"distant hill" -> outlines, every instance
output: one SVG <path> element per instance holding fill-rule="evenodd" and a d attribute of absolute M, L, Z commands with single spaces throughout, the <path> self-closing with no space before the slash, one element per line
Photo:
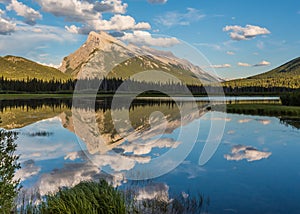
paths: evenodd
<path fill-rule="evenodd" d="M 284 87 L 289 88 L 296 89 L 300 88 L 300 57 L 297 58 L 292 60 L 288 62 L 283 65 L 276 68 L 270 71 L 257 75 L 242 79 L 238 79 L 229 81 L 222 83 L 226 86 L 237 87 L 263 87 L 267 88 L 274 87 Z"/>
<path fill-rule="evenodd" d="M 199 67 L 194 65 L 188 61 L 177 57 L 170 52 L 157 50 L 147 47 L 139 47 L 131 44 L 127 45 L 115 38 L 104 32 L 97 33 L 95 32 L 91 32 L 88 37 L 87 41 L 77 50 L 64 58 L 61 66 L 59 70 L 78 79 L 91 78 L 100 78 L 104 76 L 108 77 L 119 78 L 124 80 L 142 71 L 153 70 L 163 71 L 166 73 L 176 77 L 186 84 L 201 85 L 201 83 L 206 81 L 210 82 L 214 78 L 204 71 Z M 170 82 L 169 76 L 166 75 L 158 81 L 162 83 Z M 158 80 L 153 75 L 146 78 L 148 82 L 154 82 Z M 201 81 L 199 79 L 196 73 L 200 76 Z"/>
<path fill-rule="evenodd" d="M 292 60 L 288 62 L 283 65 L 276 68 L 268 72 L 250 77 L 247 79 L 258 79 L 277 78 L 288 78 L 298 76 L 300 75 L 300 57 L 297 58 Z"/>
<path fill-rule="evenodd" d="M 71 78 L 71 76 L 63 73 L 57 69 L 52 67 L 42 65 L 24 58 L 15 56 L 6 56 L 4 57 L 0 57 L 0 77 L 4 76 L 2 77 L 12 80 L 21 80 L 25 79 L 26 80 L 27 78 L 32 79 L 34 78 L 42 80 L 53 80 L 51 79 L 59 80 L 63 80 L 63 81 Z"/>

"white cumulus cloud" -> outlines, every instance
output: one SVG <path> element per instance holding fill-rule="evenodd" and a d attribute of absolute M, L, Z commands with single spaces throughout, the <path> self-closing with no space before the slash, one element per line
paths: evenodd
<path fill-rule="evenodd" d="M 266 35 L 272 33 L 266 28 L 265 28 L 258 26 L 251 25 L 247 25 L 244 27 L 236 25 L 232 25 L 234 26 L 227 26 L 223 28 L 223 31 L 228 32 L 230 31 L 229 36 L 230 34 L 231 39 L 239 41 L 242 40 L 247 40 L 253 38 L 254 38 L 259 35 Z"/>
<path fill-rule="evenodd" d="M 62 1 L 56 0 L 37 0 L 43 11 L 50 13 L 58 17 L 63 17 L 68 21 L 83 21 L 91 19 L 98 19 L 102 16 L 101 15 L 100 13 L 95 13 L 93 9 L 94 5 L 86 1 L 72 0 L 66 0 Z"/>
<path fill-rule="evenodd" d="M 139 189 L 137 193 L 137 197 L 136 199 L 140 201 L 148 199 L 156 199 L 161 201 L 168 202 L 169 200 L 169 193 L 168 195 L 169 190 L 169 186 L 163 183 L 152 183 L 154 184 L 149 184 L 146 186 Z"/>
<path fill-rule="evenodd" d="M 32 8 L 27 6 L 22 3 L 17 1 L 18 0 L 12 0 L 10 4 L 6 7 L 7 10 L 12 11 L 12 10 L 15 11 L 18 16 L 20 16 L 24 17 L 24 22 L 27 24 L 31 25 L 35 25 L 36 24 L 36 20 L 41 19 L 42 19 L 42 15 L 37 11 Z"/>
<path fill-rule="evenodd" d="M 105 12 L 118 13 L 122 14 L 126 13 L 126 9 L 128 6 L 128 4 L 126 3 L 122 3 L 122 1 L 120 0 L 103 0 L 100 2 L 96 1 L 94 4 L 94 8 L 93 9 L 98 12 L 104 13 Z"/>
<path fill-rule="evenodd" d="M 1 17 L 0 18 L 0 34 L 5 35 L 7 35 L 15 31 L 16 29 L 16 24 L 12 22 Z"/>
<path fill-rule="evenodd" d="M 248 118 L 245 119 L 242 119 L 238 120 L 238 123 L 247 123 L 253 120 L 250 119 Z"/>
<path fill-rule="evenodd" d="M 22 164 L 22 168 L 16 171 L 15 178 L 16 180 L 19 179 L 22 181 L 23 181 L 32 176 L 36 175 L 40 172 L 41 168 L 41 167 L 35 165 L 35 164 L 34 160 L 30 159 L 31 160 L 28 160 L 23 163 Z"/>
<path fill-rule="evenodd" d="M 15 23 L 4 17 L 5 16 L 5 12 L 4 11 L 0 9 L 0 35 L 8 35 L 10 34 L 16 30 L 16 23 Z"/>
<path fill-rule="evenodd" d="M 251 65 L 249 63 L 239 62 L 238 61 L 237 65 L 243 67 L 250 67 Z"/>
<path fill-rule="evenodd" d="M 150 24 L 145 22 L 136 22 L 134 18 L 128 15 L 121 15 L 127 12 L 126 11 L 128 4 L 124 3 L 120 0 L 113 0 L 91 1 L 67 0 L 62 1 L 54 0 L 37 0 L 43 11 L 51 13 L 56 16 L 65 18 L 65 21 L 72 22 L 76 22 L 80 24 L 74 24 L 65 27 L 68 32 L 79 34 L 87 34 L 91 31 L 106 31 L 113 30 L 117 31 L 134 30 L 147 30 L 151 28 Z M 112 13 L 114 14 L 109 20 L 103 19 L 102 13 Z"/>
<path fill-rule="evenodd" d="M 272 153 L 270 152 L 268 152 L 260 151 L 253 147 L 251 146 L 237 145 L 233 147 L 231 151 L 231 154 L 226 154 L 225 153 L 224 158 L 228 160 L 233 160 L 238 161 L 246 159 L 248 162 L 257 161 L 263 159 L 269 158 L 270 157 Z"/>
<path fill-rule="evenodd" d="M 235 55 L 235 52 L 231 51 L 230 51 L 225 52 L 229 55 Z"/>
<path fill-rule="evenodd" d="M 42 195 L 44 195 L 50 193 L 54 193 L 61 187 L 72 187 L 83 181 L 94 180 L 95 176 L 99 174 L 100 174 L 100 169 L 96 166 L 90 163 L 71 163 L 73 164 L 68 164 L 64 165 L 61 169 L 54 170 L 50 173 L 46 173 L 42 175 L 41 176 L 40 180 L 38 181 L 36 185 Z"/>
<path fill-rule="evenodd" d="M 96 20 L 90 20 L 81 27 L 78 27 L 74 25 L 68 26 L 66 26 L 66 28 L 69 32 L 73 33 L 82 34 L 87 34 L 91 31 L 93 30 L 98 31 L 106 31 L 113 30 L 117 31 L 134 30 L 146 30 L 151 29 L 151 27 L 149 23 L 143 22 L 136 23 L 135 19 L 132 17 L 128 15 L 124 15 L 116 14 L 109 20 L 104 20 L 100 19 Z"/>
<path fill-rule="evenodd" d="M 254 65 L 255 67 L 264 66 L 269 66 L 271 63 L 267 61 L 264 60 Z"/>
<path fill-rule="evenodd" d="M 154 38 L 149 32 L 143 31 L 133 31 L 133 33 L 125 33 L 123 37 L 121 37 L 122 40 L 135 44 L 139 45 L 156 46 L 165 47 L 175 45 L 180 43 L 181 42 L 177 39 L 173 37 L 169 38 Z"/>
<path fill-rule="evenodd" d="M 173 140 L 174 139 L 167 138 L 165 139 L 153 140 L 142 144 L 138 143 L 134 143 L 126 145 L 121 146 L 120 148 L 124 149 L 124 152 L 127 153 L 131 153 L 131 152 L 135 155 L 142 155 L 149 154 L 152 150 L 154 148 L 176 148 L 178 147 L 180 143 Z"/>
<path fill-rule="evenodd" d="M 222 64 L 218 65 L 212 65 L 209 67 L 218 69 L 223 68 L 229 68 L 232 66 L 229 64 Z"/>

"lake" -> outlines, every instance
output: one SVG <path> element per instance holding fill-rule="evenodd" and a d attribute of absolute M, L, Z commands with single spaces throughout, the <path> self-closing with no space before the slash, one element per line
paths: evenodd
<path fill-rule="evenodd" d="M 81 181 L 105 178 L 120 188 L 135 188 L 139 199 L 149 199 L 160 196 L 169 199 L 179 194 L 188 197 L 199 194 L 203 195 L 207 202 L 208 213 L 300 213 L 300 154 L 300 132 L 299 127 L 300 119 L 296 117 L 285 118 L 231 113 L 227 114 L 212 107 L 206 98 L 197 98 L 193 100 L 182 98 L 172 101 L 167 98 L 148 98 L 137 98 L 128 107 L 126 98 L 119 99 L 116 103 L 109 98 L 100 98 L 94 103 L 95 109 L 87 108 L 84 102 L 75 104 L 69 99 L 3 100 L 0 104 L 1 128 L 18 132 L 17 149 L 22 167 L 16 174 L 22 181 L 23 189 L 30 191 L 38 189 L 43 194 L 56 191 L 59 187 L 76 185 Z M 260 98 L 234 97 L 226 100 L 215 99 L 219 102 L 236 103 L 279 103 L 278 98 Z"/>

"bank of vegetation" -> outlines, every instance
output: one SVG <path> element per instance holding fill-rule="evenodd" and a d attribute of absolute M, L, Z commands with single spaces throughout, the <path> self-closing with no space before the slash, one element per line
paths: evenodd
<path fill-rule="evenodd" d="M 300 91 L 298 91 L 296 92 L 283 94 L 280 96 L 282 104 L 288 106 L 300 106 Z"/>

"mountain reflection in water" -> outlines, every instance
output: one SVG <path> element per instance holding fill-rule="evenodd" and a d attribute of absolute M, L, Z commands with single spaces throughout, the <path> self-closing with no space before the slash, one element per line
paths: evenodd
<path fill-rule="evenodd" d="M 213 117 L 211 111 L 206 110 L 207 102 L 198 101 L 196 107 L 192 102 L 182 101 L 180 105 L 190 110 L 191 114 L 185 126 L 193 132 L 196 121 L 201 121 L 201 125 L 199 135 L 193 149 L 187 158 L 175 169 L 164 175 L 146 183 L 139 192 L 139 198 L 148 198 L 155 197 L 159 194 L 170 198 L 179 193 L 190 195 L 201 193 L 211 198 L 210 213 L 228 213 L 228 209 L 238 213 L 285 213 L 285 207 L 289 207 L 289 213 L 295 213 L 300 210 L 299 199 L 300 186 L 299 182 L 299 157 L 300 145 L 299 118 L 293 116 L 289 118 L 240 114 L 217 112 Z M 129 113 L 131 124 L 135 132 L 126 131 L 132 141 L 137 140 L 139 131 L 144 133 L 152 140 L 142 142 L 130 143 L 125 139 L 123 134 L 116 130 L 112 121 L 111 112 L 122 112 L 121 106 L 112 110 L 109 98 L 100 98 L 95 104 L 96 127 L 106 143 L 106 147 L 99 147 L 97 143 L 88 139 L 84 132 L 74 135 L 74 120 L 79 119 L 72 116 L 72 99 L 11 100 L 1 100 L 0 127 L 19 132 L 17 141 L 22 169 L 17 172 L 17 177 L 21 179 L 25 190 L 30 188 L 39 189 L 41 194 L 52 192 L 63 186 L 73 186 L 84 180 L 97 180 L 103 177 L 124 189 L 135 182 L 126 179 L 126 172 L 131 170 L 138 166 L 145 166 L 172 149 L 179 148 L 186 143 L 174 140 L 179 134 L 180 122 L 180 112 L 175 102 L 163 99 L 147 100 L 136 99 L 131 105 Z M 226 126 L 221 144 L 212 159 L 204 166 L 198 165 L 198 159 L 206 141 L 211 122 L 225 120 Z M 167 121 L 169 125 L 163 129 L 159 128 L 162 116 L 158 111 L 164 113 L 163 122 Z M 76 106 L 79 111 L 90 113 L 92 109 Z M 163 136 L 155 142 L 157 133 Z M 95 158 L 94 162 L 89 161 L 91 157 Z M 114 177 L 106 173 L 111 171 Z"/>

